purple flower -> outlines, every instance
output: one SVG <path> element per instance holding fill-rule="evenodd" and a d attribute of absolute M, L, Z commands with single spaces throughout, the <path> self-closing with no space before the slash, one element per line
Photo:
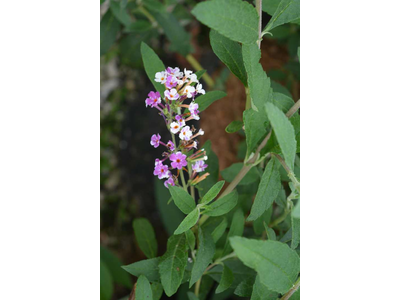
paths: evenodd
<path fill-rule="evenodd" d="M 172 161 L 171 165 L 173 168 L 182 169 L 182 167 L 187 166 L 186 155 L 185 155 L 180 152 L 175 153 L 177 154 L 171 154 L 169 158 Z"/>
<path fill-rule="evenodd" d="M 173 68 L 169 67 L 166 69 L 166 73 L 175 77 L 180 77 L 184 74 L 181 73 L 179 68 L 177 67 Z"/>
<path fill-rule="evenodd" d="M 153 134 L 151 138 L 150 144 L 155 148 L 159 147 L 161 136 L 158 134 Z"/>
<path fill-rule="evenodd" d="M 164 96 L 168 99 L 173 100 L 177 100 L 180 96 L 176 89 L 172 88 L 174 89 L 168 90 L 168 89 L 164 91 Z"/>
<path fill-rule="evenodd" d="M 196 163 L 192 165 L 192 167 L 193 171 L 198 172 L 196 173 L 202 172 L 209 166 L 203 162 L 205 161 L 202 160 L 200 161 L 194 162 Z"/>
<path fill-rule="evenodd" d="M 170 140 L 169 140 L 167 144 L 167 148 L 168 146 L 169 150 L 174 151 L 175 150 L 175 146 L 173 142 Z"/>
<path fill-rule="evenodd" d="M 191 114 L 191 115 L 194 119 L 198 120 L 200 119 L 198 115 L 199 113 L 198 107 L 199 107 L 197 103 L 193 102 L 191 102 L 189 106 L 189 110 Z"/>
<path fill-rule="evenodd" d="M 172 176 L 168 178 L 169 179 L 165 181 L 164 184 L 166 188 L 169 188 L 169 185 L 174 186 L 175 186 L 175 183 L 173 178 Z"/>
<path fill-rule="evenodd" d="M 170 89 L 175 87 L 177 85 L 177 81 L 176 77 L 172 76 L 168 76 L 167 79 L 166 83 L 166 87 Z"/>
<path fill-rule="evenodd" d="M 162 162 L 160 162 L 155 166 L 153 174 L 156 176 L 158 176 L 159 179 L 166 178 L 168 178 L 170 173 L 167 165 L 163 165 Z"/>
<path fill-rule="evenodd" d="M 148 95 L 148 97 L 145 101 L 146 105 L 146 107 L 149 106 L 153 107 L 160 103 L 161 103 L 161 99 L 160 94 L 159 92 L 155 92 L 151 91 Z"/>
<path fill-rule="evenodd" d="M 180 126 L 181 127 L 185 126 L 185 122 L 184 117 L 183 119 L 181 115 L 176 115 L 175 119 L 178 123 Z"/>

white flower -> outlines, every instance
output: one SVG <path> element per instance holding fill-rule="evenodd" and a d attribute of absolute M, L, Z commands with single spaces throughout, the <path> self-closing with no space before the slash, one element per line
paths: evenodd
<path fill-rule="evenodd" d="M 205 156 L 203 157 L 205 161 L 206 160 L 208 159 L 208 156 Z"/>
<path fill-rule="evenodd" d="M 182 76 L 182 72 L 180 72 L 180 69 L 178 67 L 174 68 L 168 67 L 167 70 L 168 74 L 169 74 L 175 77 L 180 77 Z"/>
<path fill-rule="evenodd" d="M 201 128 L 198 133 L 198 135 L 204 135 L 204 132 Z"/>
<path fill-rule="evenodd" d="M 193 72 L 190 70 L 186 70 L 186 69 L 185 67 L 184 72 L 185 77 L 189 77 Z"/>
<path fill-rule="evenodd" d="M 164 92 L 164 96 L 168 99 L 173 100 L 177 100 L 179 97 L 179 95 L 176 89 L 173 89 L 169 90 L 165 90 Z"/>
<path fill-rule="evenodd" d="M 197 149 L 197 142 L 195 141 L 193 141 L 193 148 Z"/>
<path fill-rule="evenodd" d="M 180 133 L 179 136 L 181 140 L 190 140 L 190 138 L 192 135 L 192 131 L 191 131 L 189 126 L 186 126 L 182 128 Z"/>
<path fill-rule="evenodd" d="M 161 71 L 163 72 L 157 72 L 155 75 L 155 81 L 157 82 L 161 82 L 159 83 L 163 84 L 165 83 L 167 79 L 167 75 L 165 71 Z"/>
<path fill-rule="evenodd" d="M 203 89 L 202 88 L 202 84 L 198 83 L 196 87 L 196 92 L 199 94 L 205 94 L 205 90 Z"/>
<path fill-rule="evenodd" d="M 187 85 L 186 85 L 184 89 L 184 93 L 186 94 L 188 98 L 192 98 L 195 91 L 195 88 L 193 86 Z"/>
<path fill-rule="evenodd" d="M 198 82 L 197 75 L 196 74 L 192 74 L 188 77 L 190 77 L 190 81 L 193 82 L 199 83 Z"/>
<path fill-rule="evenodd" d="M 174 134 L 176 134 L 181 128 L 181 126 L 176 122 L 172 122 L 170 125 L 170 131 Z"/>

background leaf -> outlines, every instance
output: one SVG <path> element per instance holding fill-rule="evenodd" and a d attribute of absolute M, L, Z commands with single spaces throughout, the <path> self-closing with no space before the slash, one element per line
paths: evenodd
<path fill-rule="evenodd" d="M 180 235 L 174 235 L 169 238 L 166 253 L 161 257 L 160 262 L 158 266 L 162 284 L 165 292 L 168 297 L 174 294 L 178 289 L 182 281 L 187 262 L 188 257 L 188 253 L 186 250 L 186 242 L 185 233 Z"/>
<path fill-rule="evenodd" d="M 164 94 L 165 87 L 161 83 L 155 82 L 155 74 L 158 72 L 164 71 L 165 67 L 163 63 L 159 58 L 157 55 L 146 43 L 142 42 L 141 45 L 141 51 L 144 67 L 147 75 L 151 82 L 158 92 L 160 92 L 161 96 L 165 95 Z"/>
<path fill-rule="evenodd" d="M 188 214 L 193 211 L 194 208 L 196 207 L 194 199 L 184 190 L 181 188 L 177 186 L 170 186 L 169 189 L 171 195 L 176 205 L 183 213 Z"/>
<path fill-rule="evenodd" d="M 212 260 L 215 253 L 215 245 L 211 235 L 207 232 L 202 231 L 201 227 L 199 227 L 198 237 L 199 241 L 199 245 L 198 250 L 196 254 L 196 259 L 194 263 L 191 275 L 190 282 L 189 286 L 191 287 L 196 281 L 200 279 L 205 270 Z"/>
<path fill-rule="evenodd" d="M 224 265 L 220 283 L 219 284 L 215 292 L 217 294 L 222 292 L 229 288 L 232 285 L 234 278 L 233 272 L 225 265 Z"/>
<path fill-rule="evenodd" d="M 110 251 L 104 247 L 100 246 L 100 256 L 101 260 L 107 267 L 113 280 L 113 281 L 126 287 L 130 289 L 132 288 L 132 284 L 131 280 L 129 276 L 121 267 L 123 265 L 119 258 Z"/>
<path fill-rule="evenodd" d="M 115 41 L 120 28 L 120 24 L 111 11 L 112 10 L 108 10 L 106 14 L 102 17 L 100 24 L 100 54 L 101 56 L 105 54 L 111 47 Z"/>
<path fill-rule="evenodd" d="M 107 300 L 111 299 L 113 292 L 113 283 L 111 274 L 105 263 L 103 263 L 100 259 L 100 299 L 103 300 Z"/>
<path fill-rule="evenodd" d="M 294 163 L 296 152 L 296 143 L 295 134 L 293 126 L 284 113 L 271 103 L 266 103 L 266 109 L 267 115 L 271 123 L 273 129 L 286 162 L 286 163 L 293 172 L 294 169 Z"/>
<path fill-rule="evenodd" d="M 133 227 L 135 236 L 137 241 L 140 248 L 146 256 L 148 258 L 153 258 L 157 256 L 157 251 L 158 247 L 157 242 L 155 235 L 154 230 L 151 224 L 147 219 L 143 218 L 133 220 Z"/>
<path fill-rule="evenodd" d="M 235 41 L 243 43 L 255 43 L 258 38 L 258 15 L 254 7 L 250 4 L 241 0 L 214 0 L 210 1 L 202 2 L 196 5 L 192 12 L 199 21 L 223 35 Z"/>
<path fill-rule="evenodd" d="M 239 120 L 234 120 L 236 121 L 232 121 L 225 129 L 226 132 L 229 133 L 233 133 L 239 131 L 243 126 L 243 122 Z"/>
<path fill-rule="evenodd" d="M 278 195 L 281 189 L 281 184 L 279 172 L 280 163 L 275 159 L 271 159 L 268 163 L 265 169 L 259 185 L 257 193 L 251 209 L 250 214 L 246 221 L 253 221 L 260 217 L 272 204 Z"/>
<path fill-rule="evenodd" d="M 210 30 L 210 42 L 213 50 L 216 55 L 243 84 L 247 87 L 247 78 L 246 71 L 244 66 L 241 47 L 238 43 L 231 40 L 220 34 L 214 30 Z"/>
<path fill-rule="evenodd" d="M 300 270 L 300 260 L 298 255 L 295 251 L 291 249 L 285 244 L 275 241 L 264 241 L 249 239 L 241 237 L 230 238 L 231 245 L 241 261 L 246 265 L 256 270 L 260 278 L 261 283 L 271 290 L 282 294 L 287 292 L 292 287 L 296 280 Z"/>
<path fill-rule="evenodd" d="M 140 275 L 137 282 L 135 292 L 135 300 L 144 300 L 149 299 L 147 300 L 152 300 L 153 298 L 152 290 L 150 284 L 148 280 L 144 275 Z"/>

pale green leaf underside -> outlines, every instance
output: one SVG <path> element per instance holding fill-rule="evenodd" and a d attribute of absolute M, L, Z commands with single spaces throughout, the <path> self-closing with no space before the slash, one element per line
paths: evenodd
<path fill-rule="evenodd" d="M 248 3 L 241 0 L 214 0 L 198 3 L 192 11 L 192 13 L 199 21 L 232 40 L 247 44 L 256 43 L 258 36 L 258 15 L 255 7 Z"/>
<path fill-rule="evenodd" d="M 290 249 L 287 245 L 280 242 L 267 240 L 265 241 L 243 238 L 244 237 L 234 237 L 230 239 L 231 245 L 241 261 L 247 266 L 256 270 L 260 278 L 261 283 L 265 285 L 268 289 L 282 294 L 287 292 L 293 285 L 296 280 L 300 270 L 300 260 L 298 255 L 294 250 Z"/>

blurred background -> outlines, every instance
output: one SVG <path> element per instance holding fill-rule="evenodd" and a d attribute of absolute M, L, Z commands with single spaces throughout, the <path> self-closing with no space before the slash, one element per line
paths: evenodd
<path fill-rule="evenodd" d="M 111 290 L 105 299 L 128 299 L 136 278 L 124 271 L 120 267 L 146 258 L 135 242 L 132 225 L 134 218 L 145 217 L 153 224 L 158 242 L 158 256 L 165 252 L 167 239 L 182 219 L 182 214 L 172 206 L 166 204 L 170 196 L 163 183 L 153 177 L 154 159 L 160 156 L 160 151 L 149 144 L 152 134 L 168 135 L 163 120 L 152 108 L 146 108 L 144 102 L 148 93 L 154 89 L 143 68 L 139 44 L 144 41 L 157 53 L 166 66 L 185 68 L 195 71 L 202 69 L 207 70 L 208 77 L 204 76 L 200 81 L 206 91 L 221 90 L 226 92 L 227 96 L 215 102 L 201 114 L 201 119 L 195 127 L 204 129 L 205 133 L 200 140 L 202 145 L 207 140 L 211 141 L 213 151 L 218 155 L 220 171 L 244 158 L 246 147 L 242 133 L 227 134 L 225 127 L 234 120 L 241 120 L 246 98 L 244 86 L 214 54 L 209 43 L 209 29 L 197 21 L 190 12 L 198 1 L 162 0 L 121 1 L 100 0 L 100 7 L 100 66 L 101 70 L 100 111 L 101 135 L 100 140 L 101 162 L 100 187 L 101 191 L 100 208 L 101 217 L 100 232 L 102 285 Z M 272 82 L 273 89 L 289 95 L 297 102 L 300 94 L 300 67 L 296 52 L 300 42 L 300 25 L 291 23 L 278 27 L 272 31 L 273 36 L 267 35 L 261 43 L 262 56 L 261 62 Z M 263 28 L 280 2 L 274 0 L 263 1 Z M 171 299 L 187 299 L 186 293 L 179 293 Z"/>

